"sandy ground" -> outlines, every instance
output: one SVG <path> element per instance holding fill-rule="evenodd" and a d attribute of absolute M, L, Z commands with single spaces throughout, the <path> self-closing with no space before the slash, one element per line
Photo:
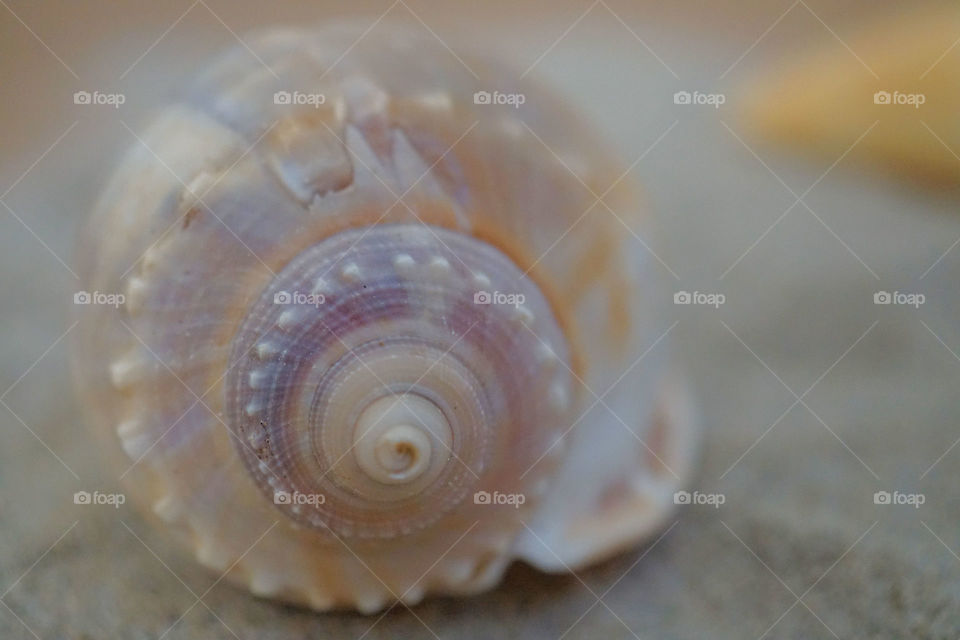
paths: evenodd
<path fill-rule="evenodd" d="M 673 290 L 723 293 L 727 302 L 718 309 L 649 301 L 663 308 L 663 330 L 675 322 L 672 347 L 693 385 L 705 426 L 702 467 L 691 490 L 724 495 L 723 506 L 682 506 L 660 541 L 573 576 L 546 576 L 516 565 L 498 589 L 471 600 L 433 599 L 409 611 L 399 606 L 381 618 L 349 614 L 319 615 L 262 601 L 221 582 L 180 553 L 130 508 L 76 506 L 71 498 L 77 490 L 115 491 L 117 471 L 104 468 L 78 417 L 66 363 L 74 291 L 72 240 L 119 150 L 134 142 L 119 120 L 138 130 L 199 56 L 232 43 L 234 37 L 200 4 L 119 83 L 115 79 L 188 7 L 144 10 L 124 28 L 94 19 L 85 45 L 77 44 L 83 14 L 11 4 L 70 70 L 0 6 L 4 96 L 0 185 L 0 439 L 0 635 L 5 638 L 355 638 L 614 638 L 955 638 L 960 628 L 960 534 L 957 530 L 960 410 L 960 329 L 954 276 L 960 269 L 958 194 L 930 191 L 863 172 L 845 162 L 802 162 L 741 136 L 733 103 L 741 82 L 805 42 L 816 40 L 845 51 L 817 15 L 842 38 L 851 22 L 844 9 L 797 5 L 722 78 L 726 70 L 789 6 L 744 5 L 738 14 L 691 14 L 692 28 L 676 16 L 630 16 L 632 33 L 599 3 L 536 66 L 593 119 L 629 163 L 648 152 L 635 166 L 656 221 L 643 236 L 657 253 L 650 262 Z M 497 49 L 525 69 L 587 8 L 570 5 L 534 25 L 517 19 L 498 29 Z M 78 110 L 69 99 L 74 90 L 117 85 L 134 97 L 120 110 Z M 678 107 L 670 96 L 683 89 L 724 92 L 730 101 L 719 109 Z M 922 307 L 874 305 L 877 291 L 923 293 Z M 923 495 L 922 507 L 874 504 L 876 491 Z M 237 31 L 254 23 L 250 15 L 211 5 Z M 458 29 L 456 21 L 437 18 L 445 39 Z"/>

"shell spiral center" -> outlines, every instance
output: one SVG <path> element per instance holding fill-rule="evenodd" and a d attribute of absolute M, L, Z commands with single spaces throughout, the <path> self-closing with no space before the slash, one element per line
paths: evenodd
<path fill-rule="evenodd" d="M 302 525 L 344 536 L 384 538 L 416 532 L 436 522 L 477 490 L 517 484 L 531 462 L 551 448 L 572 399 L 568 346 L 547 302 L 535 283 L 498 249 L 467 235 L 432 226 L 395 224 L 339 232 L 304 250 L 282 269 L 251 306 L 234 339 L 225 388 L 228 423 L 237 450 L 255 484 L 282 512 Z"/>

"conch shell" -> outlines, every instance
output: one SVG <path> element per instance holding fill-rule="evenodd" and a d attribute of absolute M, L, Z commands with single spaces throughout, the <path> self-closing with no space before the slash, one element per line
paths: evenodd
<path fill-rule="evenodd" d="M 625 228 L 596 199 L 621 172 L 588 131 L 545 90 L 525 90 L 523 105 L 486 103 L 482 91 L 518 92 L 507 72 L 482 60 L 454 57 L 434 39 L 384 25 L 374 38 L 347 24 L 318 31 L 273 31 L 247 40 L 260 62 L 244 47 L 216 61 L 184 102 L 163 110 L 121 163 L 86 229 L 81 249 L 84 279 L 91 290 L 124 293 L 123 306 L 83 307 L 77 354 L 78 382 L 92 421 L 119 459 L 130 493 L 194 552 L 198 560 L 255 593 L 315 608 L 352 607 L 369 614 L 397 601 L 413 604 L 428 594 L 466 594 L 494 586 L 511 560 L 522 559 L 546 571 L 566 571 L 612 555 L 654 532 L 669 511 L 673 492 L 690 471 L 693 442 L 689 417 L 667 374 L 651 267 L 630 249 Z M 604 200 L 629 225 L 640 225 L 633 192 L 620 181 Z"/>

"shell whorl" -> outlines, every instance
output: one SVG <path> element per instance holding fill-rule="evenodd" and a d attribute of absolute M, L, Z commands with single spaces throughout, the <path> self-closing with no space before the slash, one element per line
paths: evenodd
<path fill-rule="evenodd" d="M 385 538 L 412 533 L 432 525 L 492 477 L 501 492 L 522 492 L 521 475 L 553 445 L 563 426 L 572 391 L 570 373 L 557 359 L 569 360 L 568 347 L 547 302 L 535 284 L 498 250 L 467 235 L 417 224 L 398 224 L 343 231 L 313 245 L 290 262 L 253 303 L 234 340 L 226 386 L 227 424 L 234 430 L 236 447 L 256 485 L 285 514 L 304 526 L 359 538 Z"/>

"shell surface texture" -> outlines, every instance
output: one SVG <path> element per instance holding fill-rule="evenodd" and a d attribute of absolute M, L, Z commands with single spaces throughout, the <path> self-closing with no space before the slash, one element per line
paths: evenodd
<path fill-rule="evenodd" d="M 82 275 L 90 290 L 124 293 L 124 305 L 83 308 L 77 345 L 78 383 L 92 423 L 121 469 L 130 496 L 203 564 L 253 593 L 322 610 L 347 607 L 371 614 L 399 601 L 410 606 L 429 594 L 470 594 L 495 586 L 511 561 L 520 559 L 551 573 L 573 570 L 633 546 L 660 527 L 691 464 L 690 420 L 666 371 L 651 302 L 656 294 L 650 267 L 626 241 L 622 224 L 595 200 L 622 171 L 579 120 L 545 89 L 526 87 L 520 107 L 474 99 L 491 87 L 508 94 L 517 75 L 481 58 L 456 58 L 429 35 L 386 24 L 370 39 L 348 24 L 312 31 L 268 31 L 247 40 L 263 64 L 241 48 L 214 61 L 180 103 L 162 109 L 107 185 L 81 240 Z M 622 180 L 603 199 L 630 224 L 642 224 L 633 190 Z"/>

